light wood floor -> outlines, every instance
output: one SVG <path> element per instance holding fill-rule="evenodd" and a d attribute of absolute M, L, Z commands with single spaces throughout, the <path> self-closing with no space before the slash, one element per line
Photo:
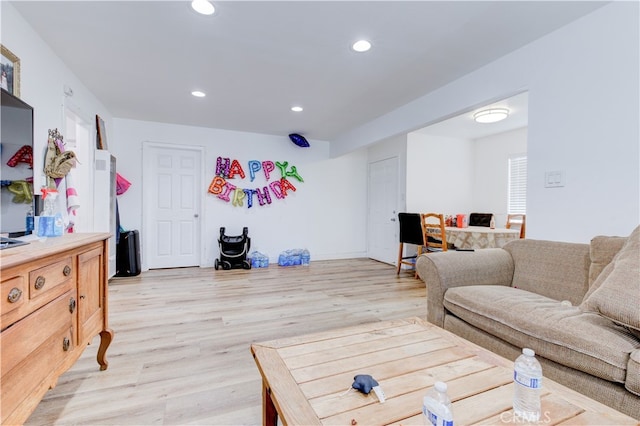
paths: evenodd
<path fill-rule="evenodd" d="M 261 379 L 249 349 L 251 343 L 375 321 L 415 316 L 426 317 L 426 291 L 423 282 L 406 271 L 396 276 L 395 267 L 367 259 L 312 262 L 311 266 L 282 268 L 275 265 L 263 269 L 220 271 L 210 268 L 188 268 L 148 271 L 137 277 L 112 279 L 110 283 L 110 325 L 116 334 L 107 354 L 109 369 L 101 373 L 95 360 L 99 339 L 95 339 L 72 369 L 63 375 L 55 388 L 48 393 L 28 421 L 26 425 L 222 425 L 261 424 Z"/>

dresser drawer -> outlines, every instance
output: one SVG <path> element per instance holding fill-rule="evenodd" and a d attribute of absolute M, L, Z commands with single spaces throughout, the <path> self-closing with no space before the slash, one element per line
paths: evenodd
<path fill-rule="evenodd" d="M 28 298 L 28 290 L 25 277 L 21 276 L 18 276 L 2 281 L 0 288 L 1 288 L 0 312 L 5 315 L 23 306 L 26 302 Z"/>
<path fill-rule="evenodd" d="M 9 372 L 35 352 L 53 335 L 63 329 L 71 329 L 73 317 L 76 308 L 75 297 L 75 292 L 69 291 L 68 292 L 4 330 L 0 335 L 0 361 L 3 383 L 5 374 Z M 63 340 L 60 336 L 57 349 L 62 350 Z M 27 364 L 24 374 L 31 374 L 31 367 Z M 54 369 L 55 365 L 51 363 L 50 370 Z"/>
<path fill-rule="evenodd" d="M 64 362 L 66 356 L 74 350 L 71 328 L 64 327 L 50 335 L 38 348 L 19 363 L 17 367 L 6 373 L 3 371 L 0 389 L 2 395 L 0 411 L 2 424 L 21 424 L 24 420 L 19 422 L 15 419 L 23 418 L 25 409 L 29 412 L 35 407 L 34 400 L 38 401 L 42 398 L 49 388 L 55 385 L 59 373 L 56 368 Z M 70 342 L 68 347 L 65 351 L 65 342 Z"/>
<path fill-rule="evenodd" d="M 57 261 L 29 272 L 29 299 L 35 299 L 45 297 L 45 296 L 54 297 L 66 291 L 72 283 L 72 280 L 75 276 L 71 257 L 66 257 Z"/>

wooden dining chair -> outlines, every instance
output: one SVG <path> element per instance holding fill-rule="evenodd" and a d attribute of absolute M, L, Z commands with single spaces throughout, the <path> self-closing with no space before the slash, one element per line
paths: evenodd
<path fill-rule="evenodd" d="M 415 261 L 421 252 L 423 241 L 423 235 L 420 214 L 416 213 L 406 213 L 402 212 L 398 214 L 399 226 L 399 247 L 397 265 L 397 275 L 398 275 L 403 264 L 415 267 Z M 418 245 L 417 253 L 409 256 L 404 256 L 404 243 Z"/>
<path fill-rule="evenodd" d="M 420 215 L 423 240 L 423 246 L 418 251 L 418 256 L 424 252 L 426 253 L 447 251 L 448 247 L 445 229 L 445 220 L 443 214 L 433 213 L 425 213 Z M 416 269 L 415 277 L 418 278 L 418 273 Z"/>
<path fill-rule="evenodd" d="M 508 229 L 512 229 L 512 226 L 519 227 L 520 231 L 520 239 L 524 239 L 526 231 L 526 214 L 508 214 L 507 218 L 506 227 Z"/>

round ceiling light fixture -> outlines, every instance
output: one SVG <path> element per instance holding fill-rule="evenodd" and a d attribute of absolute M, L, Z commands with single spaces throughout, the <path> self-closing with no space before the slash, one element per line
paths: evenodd
<path fill-rule="evenodd" d="M 299 106 L 292 106 L 291 109 L 291 111 L 296 112 L 301 112 L 303 111 L 303 107 Z"/>
<path fill-rule="evenodd" d="M 509 110 L 505 108 L 491 108 L 489 109 L 483 110 L 476 112 L 473 116 L 476 122 L 485 124 L 498 122 L 505 119 L 509 116 Z"/>
<path fill-rule="evenodd" d="M 365 52 L 371 49 L 371 44 L 369 41 L 365 40 L 359 40 L 352 44 L 352 49 L 357 52 Z"/>
<path fill-rule="evenodd" d="M 214 14 L 215 10 L 215 8 L 212 3 L 207 0 L 193 0 L 191 3 L 192 8 L 197 12 L 204 15 L 210 15 Z"/>
<path fill-rule="evenodd" d="M 195 97 L 204 97 L 207 95 L 203 92 L 199 91 L 192 91 L 191 94 Z"/>

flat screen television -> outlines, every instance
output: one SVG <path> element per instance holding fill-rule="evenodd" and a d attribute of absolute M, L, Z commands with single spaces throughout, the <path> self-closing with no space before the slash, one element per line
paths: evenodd
<path fill-rule="evenodd" d="M 19 237 L 26 234 L 26 219 L 27 213 L 35 208 L 33 187 L 33 108 L 4 89 L 0 89 L 1 93 L 0 128 L 0 154 L 1 159 L 0 168 L 1 191 L 0 206 L 0 235 L 7 237 Z"/>

